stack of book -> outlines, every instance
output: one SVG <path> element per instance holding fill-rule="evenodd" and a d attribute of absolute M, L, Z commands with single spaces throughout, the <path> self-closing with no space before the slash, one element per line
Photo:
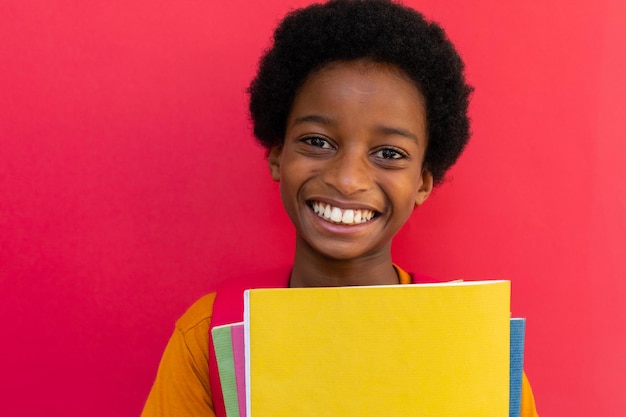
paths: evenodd
<path fill-rule="evenodd" d="M 389 286 L 250 290 L 244 293 L 244 322 L 214 327 L 212 333 L 227 417 L 386 416 L 431 416 L 442 417 L 475 416 L 488 417 L 519 416 L 525 324 L 524 319 L 510 319 L 510 284 L 507 280 Z"/>

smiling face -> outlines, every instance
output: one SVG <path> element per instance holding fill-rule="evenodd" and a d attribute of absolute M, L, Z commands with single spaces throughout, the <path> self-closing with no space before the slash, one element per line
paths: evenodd
<path fill-rule="evenodd" d="M 283 204 L 296 229 L 298 250 L 318 258 L 349 261 L 380 256 L 390 258 L 391 239 L 407 220 L 414 208 L 426 199 L 433 186 L 432 176 L 421 167 L 427 144 L 426 121 L 423 99 L 417 88 L 399 69 L 389 65 L 360 61 L 333 63 L 312 74 L 296 95 L 287 123 L 283 146 L 271 149 L 269 163 L 273 178 L 279 182 Z"/>

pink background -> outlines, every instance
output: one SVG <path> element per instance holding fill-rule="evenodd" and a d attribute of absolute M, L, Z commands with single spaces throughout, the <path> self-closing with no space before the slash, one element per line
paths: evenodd
<path fill-rule="evenodd" d="M 277 185 L 270 180 L 261 149 L 252 141 L 244 91 L 277 20 L 292 7 L 307 4 L 303 1 L 128 0 L 118 1 L 7 0 L 0 7 L 0 416 L 136 416 L 140 411 L 175 320 L 192 302 L 229 275 L 291 260 L 293 232 L 279 202 Z M 541 416 L 622 416 L 626 405 L 626 344 L 622 336 L 626 328 L 626 247 L 625 124 L 626 4 L 623 0 L 429 1 L 406 1 L 445 26 L 466 60 L 469 79 L 476 89 L 471 108 L 474 138 L 450 178 L 414 216 L 395 242 L 395 261 L 408 269 L 444 278 L 507 278 L 513 282 L 513 314 L 528 317 L 526 364 Z"/>

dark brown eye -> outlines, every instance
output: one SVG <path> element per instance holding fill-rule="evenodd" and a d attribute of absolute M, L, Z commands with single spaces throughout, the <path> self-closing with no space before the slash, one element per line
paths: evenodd
<path fill-rule="evenodd" d="M 374 155 L 379 158 L 384 159 L 399 159 L 407 157 L 402 153 L 392 148 L 385 148 L 376 152 Z"/>
<path fill-rule="evenodd" d="M 325 149 L 332 149 L 332 147 L 328 141 L 320 137 L 316 136 L 315 137 L 311 137 L 304 139 L 305 142 L 312 146 Z"/>

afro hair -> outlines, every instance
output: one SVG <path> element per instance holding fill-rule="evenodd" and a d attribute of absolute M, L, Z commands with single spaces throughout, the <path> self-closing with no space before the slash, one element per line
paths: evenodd
<path fill-rule="evenodd" d="M 342 61 L 365 60 L 394 65 L 404 71 L 416 85 L 425 99 L 428 137 L 424 165 L 432 175 L 436 185 L 442 182 L 446 172 L 458 159 L 469 139 L 470 133 L 469 119 L 467 113 L 469 97 L 473 89 L 465 82 L 463 62 L 441 27 L 435 23 L 426 20 L 419 12 L 388 0 L 332 0 L 323 4 L 316 4 L 290 12 L 275 30 L 272 45 L 261 58 L 257 74 L 248 88 L 250 99 L 249 109 L 256 138 L 268 150 L 283 143 L 287 120 L 297 92 L 311 74 L 332 62 Z"/>

